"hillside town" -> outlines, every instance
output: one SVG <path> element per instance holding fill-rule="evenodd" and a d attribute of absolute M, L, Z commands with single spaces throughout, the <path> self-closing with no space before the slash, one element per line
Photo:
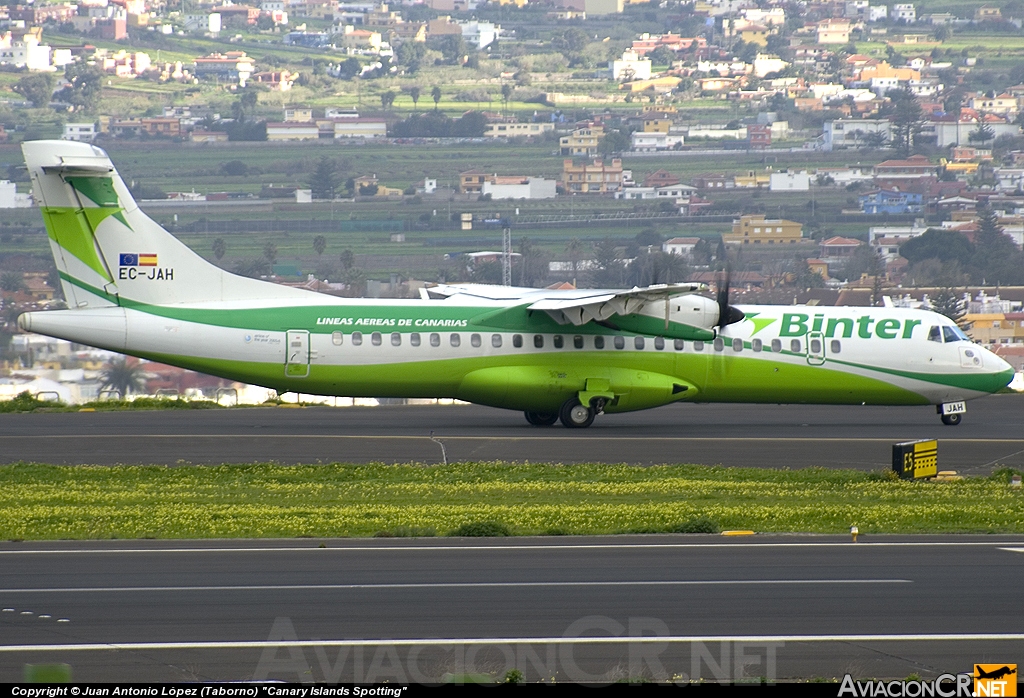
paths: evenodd
<path fill-rule="evenodd" d="M 44 137 L 87 142 L 134 159 L 131 185 L 144 210 L 203 253 L 235 272 L 334 295 L 411 296 L 434 280 L 501 283 L 503 260 L 515 285 L 617 287 L 693 280 L 716 289 L 727 275 L 739 302 L 921 307 L 943 312 L 1021 371 L 1024 366 L 1024 58 L 999 42 L 1024 29 L 1024 3 L 964 5 L 959 16 L 910 3 L 872 4 L 867 0 L 798 1 L 438 0 L 399 3 L 273 0 L 256 5 L 138 0 L 84 0 L 78 3 L 12 3 L 0 8 L 0 154 L 7 173 L 0 186 L 0 400 L 27 391 L 72 404 L 130 392 L 261 403 L 269 393 L 153 363 L 116 366 L 132 375 L 129 387 L 110 378 L 116 355 L 18 331 L 17 314 L 64 303 L 27 178 L 19 170 L 18 142 Z M 270 234 L 309 236 L 308 251 L 279 254 L 293 239 L 260 240 L 263 253 L 244 253 L 233 234 L 258 218 Z M 414 151 L 424 163 L 385 166 L 387 158 Z M 215 177 L 197 176 L 203 158 L 216 161 Z M 516 249 L 499 249 L 505 228 Z"/>

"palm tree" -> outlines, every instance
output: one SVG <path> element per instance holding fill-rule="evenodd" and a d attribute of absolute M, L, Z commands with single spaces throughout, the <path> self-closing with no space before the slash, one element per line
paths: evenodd
<path fill-rule="evenodd" d="M 226 244 L 223 238 L 218 238 L 213 241 L 212 246 L 212 250 L 216 258 L 219 262 L 223 258 L 226 253 Z"/>
<path fill-rule="evenodd" d="M 421 95 L 421 88 L 415 85 L 407 89 L 414 103 L 414 112 L 418 107 L 418 101 Z"/>
<path fill-rule="evenodd" d="M 323 254 L 327 246 L 327 238 L 323 235 L 316 235 L 313 241 L 313 247 L 316 252 L 319 256 Z"/>
<path fill-rule="evenodd" d="M 382 106 L 385 111 L 389 110 L 393 104 L 396 96 L 395 92 L 389 90 L 381 95 L 380 99 L 381 99 Z"/>
<path fill-rule="evenodd" d="M 435 112 L 438 108 L 438 106 L 442 96 L 441 88 L 438 86 L 434 86 L 431 91 L 431 95 L 433 100 L 435 104 Z"/>
<path fill-rule="evenodd" d="M 502 87 L 501 93 L 504 106 L 504 111 L 507 115 L 508 103 L 513 93 L 513 88 L 508 83 L 504 83 Z"/>
<path fill-rule="evenodd" d="M 130 393 L 144 392 L 144 374 L 137 359 L 121 356 L 110 361 L 101 375 L 102 382 L 101 391 L 109 389 L 117 393 L 119 399 L 123 399 Z"/>

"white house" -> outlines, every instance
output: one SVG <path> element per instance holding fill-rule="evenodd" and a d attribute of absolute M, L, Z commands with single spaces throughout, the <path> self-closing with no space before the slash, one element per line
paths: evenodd
<path fill-rule="evenodd" d="M 96 123 L 88 122 L 90 123 L 68 123 L 64 125 L 62 140 L 85 142 L 91 142 L 96 138 Z"/>
<path fill-rule="evenodd" d="M 809 191 L 810 187 L 810 175 L 805 171 L 800 172 L 772 172 L 770 176 L 769 187 L 769 191 Z"/>
<path fill-rule="evenodd" d="M 694 237 L 677 237 L 669 240 L 662 244 L 662 251 L 669 254 L 673 254 L 688 258 L 691 257 L 694 247 L 700 242 L 700 238 Z"/>
<path fill-rule="evenodd" d="M 631 136 L 631 150 L 634 152 L 651 152 L 669 150 L 682 145 L 684 141 L 684 136 L 680 134 L 671 134 L 656 132 L 634 132 Z"/>
<path fill-rule="evenodd" d="M 0 65 L 7 65 L 38 72 L 55 70 L 51 64 L 51 47 L 40 43 L 39 37 L 34 33 L 29 32 L 18 38 L 11 32 L 0 33 Z"/>
<path fill-rule="evenodd" d="M 19 194 L 16 190 L 16 184 L 7 180 L 0 180 L 0 209 L 21 208 L 32 207 L 32 200 L 30 194 Z"/>
<path fill-rule="evenodd" d="M 623 52 L 620 59 L 612 61 L 610 66 L 613 80 L 646 80 L 651 78 L 652 71 L 650 58 L 641 58 L 635 51 L 628 49 Z"/>
<path fill-rule="evenodd" d="M 556 180 L 550 180 L 538 177 L 527 177 L 519 183 L 496 182 L 483 182 L 481 193 L 486 196 L 490 194 L 492 199 L 547 199 L 556 197 Z"/>
<path fill-rule="evenodd" d="M 894 4 L 892 7 L 892 20 L 899 22 L 912 23 L 916 22 L 916 10 L 914 4 Z"/>
<path fill-rule="evenodd" d="M 499 36 L 501 32 L 501 27 L 490 22 L 473 20 L 466 22 L 458 22 L 463 38 L 467 44 L 477 49 L 483 49 L 495 41 Z"/>
<path fill-rule="evenodd" d="M 823 125 L 823 150 L 830 151 L 838 149 L 862 147 L 865 143 L 865 139 L 868 135 L 877 133 L 882 135 L 886 143 L 892 140 L 891 121 L 884 119 L 844 119 L 842 120 L 826 121 Z"/>
<path fill-rule="evenodd" d="M 878 22 L 886 20 L 888 16 L 888 7 L 885 5 L 873 5 L 869 7 L 867 18 L 868 22 Z"/>
<path fill-rule="evenodd" d="M 1022 189 L 1022 184 L 1024 184 L 1024 168 L 1005 168 L 1001 167 L 993 170 L 997 189 L 1001 191 L 1007 191 L 1012 192 Z"/>

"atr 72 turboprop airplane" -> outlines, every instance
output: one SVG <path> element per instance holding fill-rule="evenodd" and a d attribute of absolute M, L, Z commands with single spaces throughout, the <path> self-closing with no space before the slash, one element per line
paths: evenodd
<path fill-rule="evenodd" d="M 1000 390 L 1014 377 L 1011 366 L 970 341 L 950 319 L 928 311 L 871 307 L 729 306 L 727 288 L 716 300 L 699 295 L 700 285 L 678 284 L 619 290 L 548 290 L 477 285 L 442 285 L 428 289 L 421 300 L 342 299 L 230 274 L 200 257 L 141 212 L 104 151 L 88 144 L 57 141 L 26 142 L 22 148 L 70 309 L 22 314 L 18 322 L 23 329 L 278 390 L 314 394 L 377 397 L 447 397 L 524 412 L 530 424 L 588 427 L 597 415 L 645 409 L 680 401 L 703 402 L 936 405 L 945 424 L 959 424 L 967 400 Z"/>

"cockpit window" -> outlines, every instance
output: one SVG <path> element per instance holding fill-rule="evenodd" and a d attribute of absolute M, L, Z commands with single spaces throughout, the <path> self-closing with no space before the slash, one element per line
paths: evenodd
<path fill-rule="evenodd" d="M 939 326 L 932 326 L 929 331 L 928 340 L 935 342 L 942 343 L 942 335 Z"/>
<path fill-rule="evenodd" d="M 963 332 L 959 327 L 953 326 L 943 326 L 943 331 L 944 341 L 948 343 L 960 341 L 972 341 Z"/>

